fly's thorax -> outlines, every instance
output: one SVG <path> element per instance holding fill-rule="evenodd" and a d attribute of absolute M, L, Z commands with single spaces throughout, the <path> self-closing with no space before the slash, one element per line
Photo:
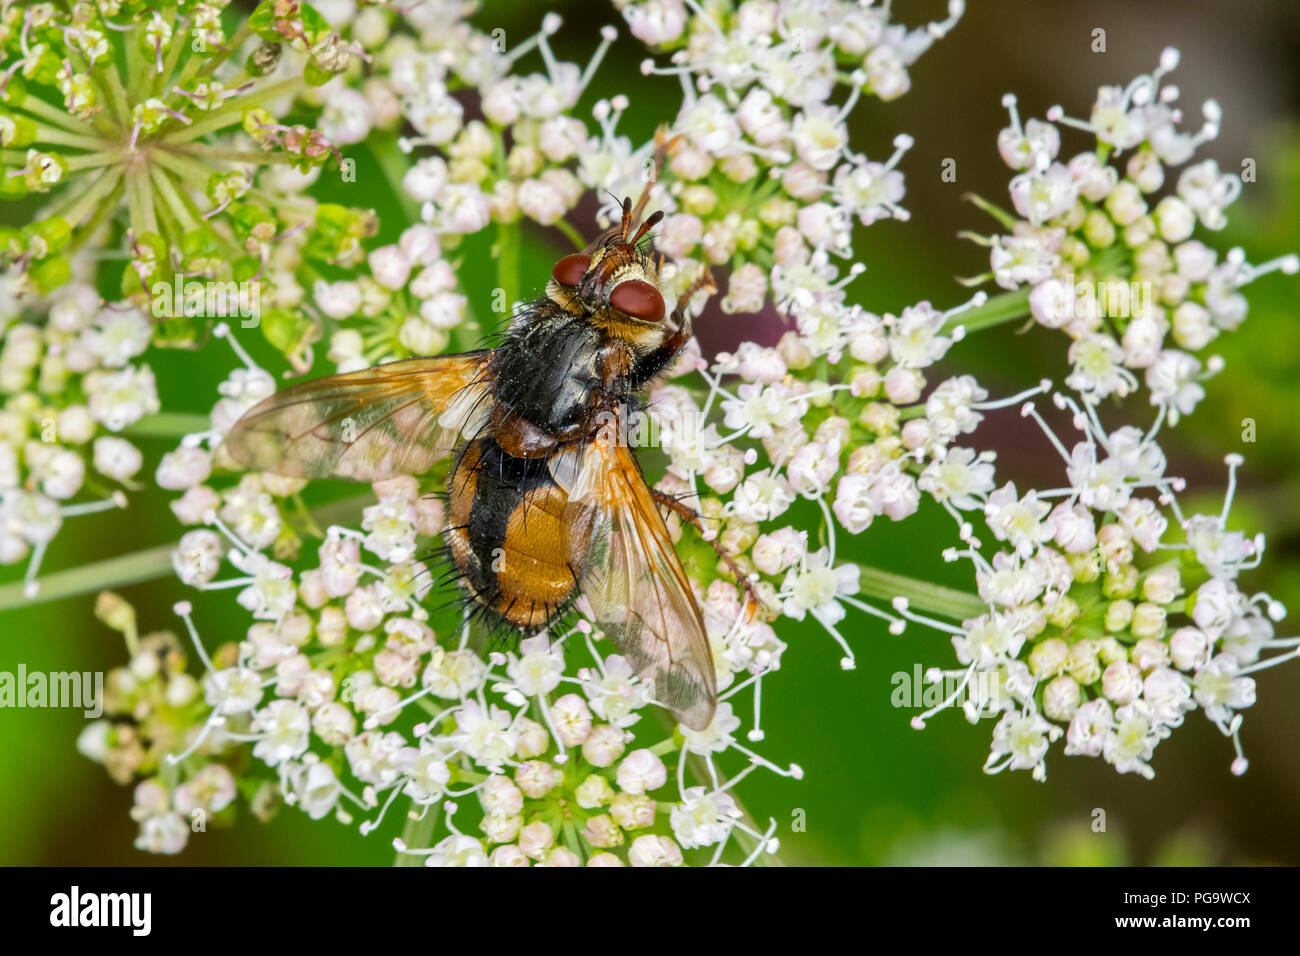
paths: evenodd
<path fill-rule="evenodd" d="M 528 324 L 512 335 L 500 351 L 495 372 L 494 399 L 511 418 L 521 418 L 545 432 L 556 433 L 580 419 L 587 407 L 591 389 L 601 385 L 602 334 L 588 322 L 556 310 L 554 306 L 544 301 Z"/>

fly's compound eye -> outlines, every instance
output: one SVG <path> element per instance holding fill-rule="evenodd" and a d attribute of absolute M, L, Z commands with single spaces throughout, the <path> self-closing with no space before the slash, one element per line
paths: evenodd
<path fill-rule="evenodd" d="M 615 288 L 610 296 L 610 304 L 615 308 L 636 319 L 647 322 L 659 322 L 665 318 L 665 303 L 659 291 L 650 283 L 640 280 L 632 279 L 621 283 Z"/>
<path fill-rule="evenodd" d="M 577 287 L 589 268 L 591 260 L 589 256 L 579 253 L 566 256 L 557 262 L 553 269 L 552 276 L 560 284 L 569 287 Z"/>

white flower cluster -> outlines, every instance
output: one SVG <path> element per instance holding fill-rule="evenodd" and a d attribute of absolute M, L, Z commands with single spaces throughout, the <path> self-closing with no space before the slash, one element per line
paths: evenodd
<path fill-rule="evenodd" d="M 902 621 L 858 600 L 859 568 L 836 559 L 835 524 L 859 535 L 881 514 L 899 522 L 916 512 L 923 490 L 941 497 L 981 481 L 982 471 L 974 451 L 949 447 L 952 441 L 975 428 L 986 410 L 1000 406 L 967 375 L 937 385 L 924 403 L 925 369 L 936 363 L 962 334 L 959 317 L 968 306 L 943 312 L 924 302 L 883 317 L 848 304 L 841 283 L 830 282 L 824 259 L 789 277 L 791 294 L 804 303 L 803 320 L 773 348 L 747 342 L 735 353 L 721 353 L 710 367 L 689 355 L 678 368 L 689 373 L 654 390 L 650 410 L 671 463 L 661 488 L 695 501 L 721 545 L 750 572 L 751 587 L 769 616 L 780 614 L 799 620 L 811 615 L 841 647 L 843 667 L 853 668 L 856 654 L 836 626 L 846 616 L 846 604 L 901 625 Z M 810 552 L 808 541 L 815 533 L 793 521 L 792 506 L 801 498 L 819 504 L 828 546 Z M 702 378 L 708 390 L 691 389 L 691 369 Z M 727 387 L 722 379 L 735 375 L 739 383 Z"/>
<path fill-rule="evenodd" d="M 555 60 L 547 39 L 559 29 L 562 19 L 554 13 L 545 15 L 540 32 L 506 52 L 482 34 L 451 62 L 434 50 L 417 49 L 395 58 L 390 73 L 405 116 L 421 135 L 401 142 L 404 149 L 433 146 L 438 151 L 415 162 L 402 180 L 404 189 L 422 205 L 422 218 L 439 232 L 455 237 L 478 232 L 492 222 L 512 223 L 522 216 L 544 225 L 557 224 L 587 189 L 602 186 L 606 166 L 618 160 L 608 150 L 628 151 L 627 142 L 614 139 L 613 127 L 626 101 L 600 101 L 595 111 L 606 136 L 593 138 L 585 122 L 569 115 L 594 75 L 616 31 L 605 27 L 601 44 L 586 67 Z M 472 75 L 484 119 L 465 120 L 460 103 L 451 96 L 454 70 L 462 80 Z M 534 49 L 542 51 L 545 73 L 520 74 L 510 69 L 516 59 Z"/>
<path fill-rule="evenodd" d="M 671 213 L 658 231 L 660 249 L 685 269 L 696 263 L 731 267 L 722 308 L 733 313 L 761 311 L 771 288 L 780 307 L 782 274 L 805 266 L 816 252 L 850 257 L 854 221 L 867 225 L 884 218 L 906 219 L 903 176 L 895 167 L 912 142 L 908 135 L 897 136 L 895 153 L 884 163 L 871 161 L 850 149 L 847 119 L 864 93 L 888 100 L 901 96 L 910 86 L 907 69 L 935 40 L 951 30 L 965 9 L 961 0 L 949 3 L 949 19 L 912 30 L 889 22 L 889 7 L 837 1 L 792 4 L 761 0 L 703 5 L 677 0 L 617 3 L 634 34 L 648 44 L 672 51 L 671 66 L 645 60 L 642 72 L 680 78 L 683 104 L 672 126 L 667 185 L 661 205 Z M 832 102 L 841 86 L 848 87 L 843 102 Z"/>
<path fill-rule="evenodd" d="M 406 33 L 396 34 L 376 54 L 384 69 L 382 81 L 398 117 L 410 123 L 420 135 L 399 139 L 398 146 L 413 159 L 401 180 L 402 191 L 419 205 L 421 222 L 405 229 L 399 241 L 370 251 L 367 274 L 330 281 L 317 279 L 310 291 L 312 305 L 337 329 L 329 335 L 329 358 L 345 372 L 389 358 L 435 354 L 447 348 L 453 333 L 468 321 L 467 301 L 449 257 L 464 238 L 495 223 L 510 227 L 522 219 L 569 229 L 563 218 L 585 193 L 632 180 L 639 193 L 647 168 L 615 129 L 627 97 L 599 101 L 594 109 L 597 132 L 571 112 L 592 79 L 617 31 L 605 27 L 599 47 L 585 67 L 555 59 L 548 40 L 561 26 L 561 17 L 547 13 L 537 34 L 509 48 L 457 18 L 465 13 L 426 3 L 406 11 L 419 43 Z M 483 119 L 466 119 L 461 102 L 451 94 L 468 86 L 476 90 Z M 525 73 L 515 68 L 519 59 L 540 50 L 545 72 Z M 516 305 L 512 300 L 493 306 L 507 312 Z"/>
<path fill-rule="evenodd" d="M 1300 638 L 1276 638 L 1273 625 L 1286 611 L 1267 594 L 1240 591 L 1237 576 L 1260 563 L 1265 541 L 1226 528 L 1241 456 L 1229 455 L 1230 483 L 1220 515 L 1184 515 L 1177 498 L 1183 480 L 1167 475 L 1165 455 L 1150 433 L 1128 426 L 1106 431 L 1092 406 L 1057 393 L 1054 404 L 1069 413 L 1082 438 L 1068 451 L 1029 402 L 1021 411 L 1038 422 L 1065 463 L 1068 486 L 1020 495 L 1012 482 L 992 492 L 992 467 L 962 510 L 982 512 L 985 525 L 1001 549 L 987 559 L 970 523 L 960 518 L 963 547 L 948 550 L 947 560 L 970 559 L 988 612 L 956 626 L 911 614 L 905 604 L 895 606 L 904 616 L 951 634 L 960 670 L 931 672 L 930 680 L 958 679 L 953 693 L 913 722 L 919 728 L 934 713 L 960 704 L 969 720 L 997 717 L 986 772 L 1025 768 L 1042 780 L 1050 745 L 1064 737 L 1064 754 L 1100 757 L 1121 773 L 1135 772 L 1150 778 L 1153 751 L 1197 706 L 1233 742 L 1237 755 L 1231 767 L 1238 775 L 1247 768 L 1238 737 L 1242 710 L 1255 702 L 1254 673 L 1300 656 Z"/>
<path fill-rule="evenodd" d="M 990 247 L 991 271 L 983 276 L 1006 289 L 1028 289 L 1030 312 L 1041 325 L 1064 330 L 1071 337 L 1069 385 L 1090 401 L 1135 392 L 1143 375 L 1152 404 L 1166 411 L 1173 424 L 1205 395 L 1200 382 L 1222 366 L 1217 355 L 1204 362 L 1195 357 L 1221 333 L 1238 327 L 1248 312 L 1241 286 L 1270 271 L 1297 272 L 1300 259 L 1292 254 L 1259 266 L 1248 265 L 1240 248 L 1223 256 L 1201 239 L 1226 225 L 1225 211 L 1241 192 L 1244 173 L 1223 171 L 1212 158 L 1189 164 L 1199 146 L 1218 135 L 1222 109 L 1212 100 L 1203 104 L 1203 127 L 1195 134 L 1181 131 L 1176 87 L 1163 82 L 1180 60 L 1173 48 L 1163 51 L 1158 69 L 1123 86 L 1102 86 L 1088 121 L 1068 119 L 1059 106 L 1048 111 L 1047 121 L 1020 122 L 1014 95 L 1003 98 L 1012 118 L 997 140 L 1001 156 L 1017 174 L 1009 185 L 1015 216 L 982 203 L 1009 232 L 975 240 Z M 1058 158 L 1063 141 L 1057 125 L 1084 130 L 1095 136 L 1095 147 L 1065 160 Z"/>
<path fill-rule="evenodd" d="M 124 489 L 133 489 L 143 461 L 140 451 L 119 432 L 160 408 L 153 374 L 148 365 L 134 363 L 150 343 L 152 325 L 135 307 L 105 303 L 90 285 L 71 283 L 37 306 L 42 315 L 25 317 L 15 303 L 0 303 L 4 345 L 0 348 L 0 388 L 6 397 L 0 413 L 0 564 L 13 564 L 30 558 L 26 578 L 28 594 L 34 593 L 42 556 L 66 518 L 125 505 Z"/>

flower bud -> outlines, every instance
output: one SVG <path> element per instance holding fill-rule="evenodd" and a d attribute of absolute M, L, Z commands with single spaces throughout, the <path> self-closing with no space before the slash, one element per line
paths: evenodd
<path fill-rule="evenodd" d="M 593 847 L 607 848 L 621 845 L 624 841 L 624 835 L 608 814 L 600 814 L 590 818 L 580 835 Z"/>
<path fill-rule="evenodd" d="M 1159 605 L 1167 605 L 1174 601 L 1182 591 L 1180 573 L 1177 567 L 1168 565 L 1150 570 L 1142 579 L 1142 595 L 1146 600 Z"/>
<path fill-rule="evenodd" d="M 655 820 L 656 801 L 644 794 L 625 793 L 617 794 L 609 808 L 614 820 L 624 829 L 637 829 L 652 826 Z"/>
<path fill-rule="evenodd" d="M 521 851 L 524 855 L 536 861 L 541 861 L 554 844 L 555 838 L 554 832 L 548 824 L 543 821 L 539 820 L 523 826 L 518 834 L 518 844 Z"/>
<path fill-rule="evenodd" d="M 617 784 L 622 791 L 631 794 L 640 794 L 657 789 L 665 784 L 667 777 L 667 770 L 661 759 L 649 749 L 638 749 L 627 755 L 619 766 L 616 777 Z"/>
<path fill-rule="evenodd" d="M 1116 661 L 1107 666 L 1102 676 L 1102 691 L 1105 697 L 1116 704 L 1122 705 L 1130 703 L 1140 695 L 1143 685 L 1141 672 L 1135 665 L 1122 661 Z"/>
<path fill-rule="evenodd" d="M 1030 653 L 1028 662 L 1031 673 L 1037 678 L 1041 679 L 1059 672 L 1067 658 L 1069 652 L 1069 648 L 1065 641 L 1058 638 L 1050 638 L 1037 644 Z"/>
<path fill-rule="evenodd" d="M 1169 654 L 1168 648 L 1162 641 L 1148 637 L 1138 640 L 1130 652 L 1130 658 L 1133 664 L 1144 672 L 1163 666 L 1168 662 Z M 1140 611 L 1142 606 L 1138 606 Z"/>
<path fill-rule="evenodd" d="M 1109 598 L 1129 597 L 1136 594 L 1138 575 L 1136 567 L 1131 564 L 1126 564 L 1115 571 L 1109 572 L 1104 576 L 1102 589 L 1105 596 Z"/>
<path fill-rule="evenodd" d="M 524 763 L 515 773 L 515 780 L 521 792 L 529 798 L 537 799 L 542 798 L 562 781 L 563 775 L 554 765 L 546 761 L 531 760 Z"/>
<path fill-rule="evenodd" d="M 1047 607 L 1047 622 L 1063 629 L 1067 628 L 1079 617 L 1080 609 L 1078 603 L 1068 596 L 1063 596 Z"/>
<path fill-rule="evenodd" d="M 1129 624 L 1132 619 L 1134 611 L 1134 606 L 1132 602 L 1125 599 L 1112 601 L 1106 608 L 1104 619 L 1105 630 L 1112 633 L 1124 630 Z"/>
<path fill-rule="evenodd" d="M 592 765 L 598 767 L 609 767 L 623 755 L 625 747 L 623 731 L 611 725 L 603 724 L 594 728 L 582 745 L 583 757 Z"/>
<path fill-rule="evenodd" d="M 1065 664 L 1066 672 L 1079 683 L 1085 685 L 1090 685 L 1096 682 L 1101 676 L 1101 667 L 1098 661 L 1097 650 L 1097 644 L 1093 641 L 1085 639 L 1076 642 L 1071 648 Z"/>
<path fill-rule="evenodd" d="M 525 867 L 529 865 L 528 859 L 516 844 L 505 844 L 494 849 L 489 858 L 489 863 L 495 867 Z"/>
<path fill-rule="evenodd" d="M 1112 245 L 1116 238 L 1116 231 L 1114 223 L 1102 210 L 1094 209 L 1085 219 L 1083 229 L 1083 235 L 1088 244 L 1095 249 L 1105 249 Z"/>
<path fill-rule="evenodd" d="M 1061 675 L 1049 682 L 1043 691 L 1043 714 L 1050 719 L 1064 722 L 1070 720 L 1081 703 L 1081 690 L 1079 684 L 1069 676 Z"/>
<path fill-rule="evenodd" d="M 1209 644 L 1208 638 L 1199 628 L 1188 626 L 1177 629 L 1169 640 L 1169 645 L 1172 663 L 1178 669 L 1187 671 L 1199 668 L 1206 661 Z"/>
<path fill-rule="evenodd" d="M 1155 639 L 1162 637 L 1166 631 L 1166 609 L 1162 606 L 1149 602 L 1143 602 L 1138 604 L 1134 611 L 1130 628 L 1133 634 L 1138 638 Z"/>
<path fill-rule="evenodd" d="M 583 809 L 591 809 L 609 804 L 614 799 L 615 793 L 612 787 L 606 778 L 598 774 L 590 774 L 574 791 L 576 801 Z"/>

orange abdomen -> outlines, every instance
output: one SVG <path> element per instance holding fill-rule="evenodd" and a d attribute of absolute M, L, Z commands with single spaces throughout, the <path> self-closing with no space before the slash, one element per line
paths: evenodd
<path fill-rule="evenodd" d="M 480 437 L 466 446 L 450 476 L 448 544 L 462 583 L 473 599 L 515 627 L 529 633 L 539 631 L 567 607 L 573 597 L 580 571 L 573 563 L 565 514 L 567 494 L 553 482 L 545 459 L 519 459 L 505 454 L 490 437 Z"/>

